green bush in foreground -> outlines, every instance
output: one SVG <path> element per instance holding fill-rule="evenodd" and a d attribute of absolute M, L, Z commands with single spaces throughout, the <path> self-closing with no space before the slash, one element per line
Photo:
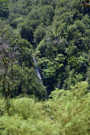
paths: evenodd
<path fill-rule="evenodd" d="M 53 91 L 48 101 L 39 102 L 35 102 L 35 100 L 26 97 L 22 98 L 13 99 L 9 102 L 11 102 L 10 111 L 10 115 L 5 114 L 0 117 L 0 135 L 90 135 L 90 93 L 87 93 L 87 89 L 88 85 L 87 82 L 83 82 L 79 83 L 74 87 L 71 88 L 71 91 L 67 90 L 68 91 L 56 89 L 57 90 Z M 0 106 L 0 110 L 2 108 L 1 104 Z"/>

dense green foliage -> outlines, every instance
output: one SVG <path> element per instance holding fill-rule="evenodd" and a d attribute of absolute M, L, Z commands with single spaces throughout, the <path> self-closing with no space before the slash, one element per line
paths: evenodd
<path fill-rule="evenodd" d="M 13 85 L 14 95 L 15 96 L 22 94 L 28 94 L 32 95 L 33 94 L 40 98 L 46 95 L 52 93 L 50 92 L 56 88 L 70 89 L 70 87 L 75 85 L 78 82 L 86 80 L 90 80 L 89 79 L 87 74 L 89 69 L 90 41 L 90 8 L 83 7 L 82 2 L 78 0 L 78 1 L 74 0 L 70 1 L 64 0 L 47 0 L 49 1 L 43 0 L 34 0 L 36 1 L 30 0 L 25 1 L 15 0 L 1 0 L 2 5 L 0 9 L 2 11 L 0 16 L 1 18 L 0 34 L 2 39 L 6 42 L 8 40 L 10 48 L 14 51 L 17 47 L 18 54 L 16 62 L 12 63 L 15 65 L 13 70 L 16 70 L 17 74 L 16 75 L 14 71 L 14 77 L 18 79 L 17 84 Z M 33 54 L 37 61 L 41 76 L 42 76 L 43 83 L 39 83 L 35 69 L 33 59 Z M 15 58 L 16 60 L 16 55 Z"/>
<path fill-rule="evenodd" d="M 9 0 L 0 0 L 0 17 L 5 18 L 6 18 L 10 15 L 9 14 L 8 1 Z"/>
<path fill-rule="evenodd" d="M 82 83 L 78 83 L 75 87 L 72 87 L 71 91 L 67 90 L 67 91 L 57 89 L 55 92 L 54 90 L 50 96 L 52 98 L 47 101 L 43 102 L 38 102 L 32 99 L 26 97 L 22 98 L 12 99 L 10 102 L 10 106 L 9 115 L 7 115 L 7 111 L 5 109 L 5 104 L 3 99 L 0 99 L 0 134 L 3 135 L 18 135 L 16 134 L 23 135 L 89 135 L 90 133 L 90 93 L 86 93 L 87 91 L 87 82 L 80 82 Z"/>
<path fill-rule="evenodd" d="M 23 0 L 0 0 L 0 135 L 90 135 L 90 69 L 90 7 L 83 6 L 85 5 L 82 3 L 89 0 Z"/>

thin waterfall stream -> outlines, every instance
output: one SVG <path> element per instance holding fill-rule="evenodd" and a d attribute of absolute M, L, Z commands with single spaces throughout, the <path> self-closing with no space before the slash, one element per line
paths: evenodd
<path fill-rule="evenodd" d="M 35 69 L 36 74 L 38 78 L 40 84 L 43 85 L 43 87 L 46 91 L 46 97 L 44 98 L 48 98 L 47 92 L 46 88 L 43 83 L 43 81 L 40 71 L 37 60 L 36 60 L 35 56 L 32 56 L 33 61 Z"/>
<path fill-rule="evenodd" d="M 37 76 L 42 83 L 42 78 L 40 72 L 37 62 L 35 56 L 31 57 L 33 58 L 34 66 L 35 64 L 35 69 Z"/>

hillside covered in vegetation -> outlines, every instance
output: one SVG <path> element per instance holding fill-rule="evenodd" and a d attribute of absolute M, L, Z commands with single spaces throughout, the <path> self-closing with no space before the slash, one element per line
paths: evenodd
<path fill-rule="evenodd" d="M 0 0 L 0 135 L 90 135 L 90 1 L 88 0 Z"/>

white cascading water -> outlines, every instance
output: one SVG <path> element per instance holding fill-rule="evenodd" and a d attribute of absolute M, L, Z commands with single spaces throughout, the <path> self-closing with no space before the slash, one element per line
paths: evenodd
<path fill-rule="evenodd" d="M 37 76 L 41 81 L 42 79 L 38 66 L 37 62 L 34 56 L 33 57 L 33 61 L 35 66 L 35 70 L 37 74 Z"/>

